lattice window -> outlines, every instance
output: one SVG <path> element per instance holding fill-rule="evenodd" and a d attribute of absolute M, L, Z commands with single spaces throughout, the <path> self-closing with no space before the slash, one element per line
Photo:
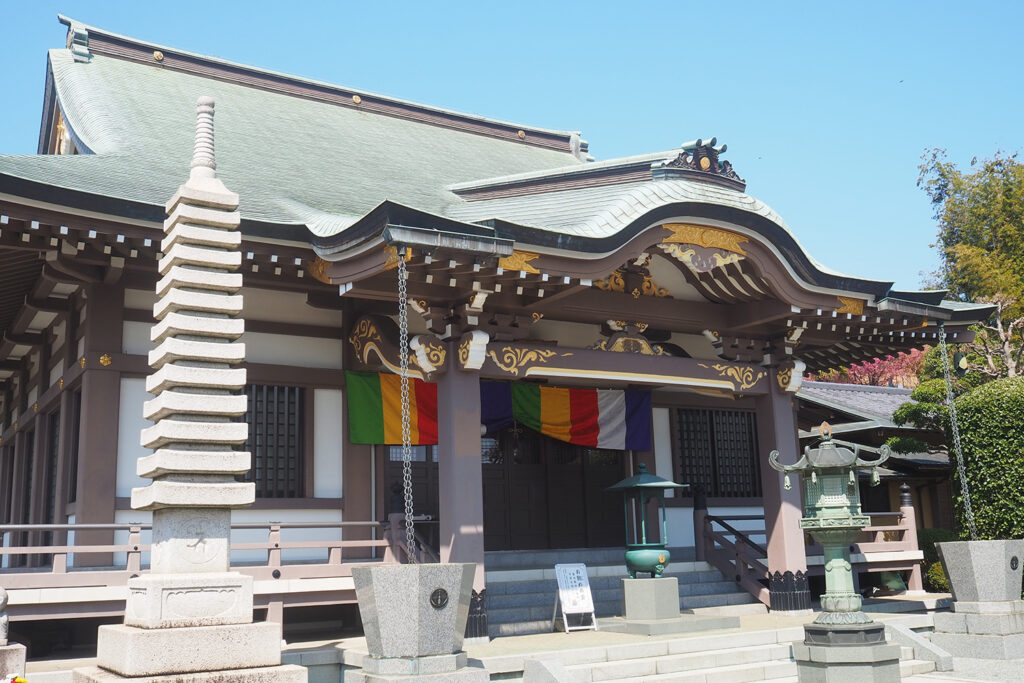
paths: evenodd
<path fill-rule="evenodd" d="M 748 411 L 726 410 L 678 409 L 673 414 L 674 455 L 677 466 L 677 481 L 695 486 L 701 486 L 708 496 L 721 497 L 756 497 L 762 495 L 756 453 L 756 423 L 754 414 Z"/>
<path fill-rule="evenodd" d="M 303 388 L 271 385 L 247 385 L 246 390 L 249 400 L 246 418 L 249 426 L 249 437 L 245 447 L 252 455 L 251 469 L 243 479 L 256 483 L 256 497 L 273 498 L 290 498 L 303 496 L 304 425 Z"/>

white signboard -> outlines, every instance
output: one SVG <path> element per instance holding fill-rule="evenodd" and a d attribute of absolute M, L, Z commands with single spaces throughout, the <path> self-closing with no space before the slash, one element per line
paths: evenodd
<path fill-rule="evenodd" d="M 586 565 L 582 564 L 557 564 L 555 568 L 558 590 L 553 618 L 553 622 L 557 620 L 558 607 L 561 606 L 565 631 L 589 629 L 597 630 L 597 624 Z M 569 626 L 568 614 L 590 614 L 590 619 L 588 624 Z"/>

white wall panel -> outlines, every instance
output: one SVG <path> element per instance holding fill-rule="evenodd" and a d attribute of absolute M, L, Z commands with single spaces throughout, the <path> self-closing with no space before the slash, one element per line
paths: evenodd
<path fill-rule="evenodd" d="M 143 403 L 151 397 L 145 390 L 145 380 L 141 378 L 122 378 L 120 384 L 119 418 L 116 487 L 116 497 L 129 497 L 132 488 L 147 485 L 150 480 L 138 477 L 136 473 L 138 457 L 150 454 L 149 450 L 142 447 L 140 443 L 140 433 L 143 428 L 151 426 L 151 422 L 143 418 Z"/>
<path fill-rule="evenodd" d="M 150 340 L 150 331 L 152 327 L 152 323 L 148 323 L 129 321 L 123 322 L 122 343 L 122 352 L 126 354 L 148 355 L 149 351 L 154 348 L 154 344 Z"/>
<path fill-rule="evenodd" d="M 341 327 L 341 311 L 322 309 L 309 306 L 306 302 L 305 294 L 252 288 L 246 288 L 242 291 L 243 297 L 243 315 L 246 319 Z"/>
<path fill-rule="evenodd" d="M 673 480 L 674 474 L 671 438 L 669 408 L 654 408 L 652 412 L 652 424 L 656 474 L 666 479 Z M 674 497 L 675 492 L 671 490 L 666 492 L 666 497 Z"/>
<path fill-rule="evenodd" d="M 694 547 L 693 513 L 692 508 L 685 508 L 668 508 L 667 513 L 669 547 Z M 764 515 L 764 507 L 709 507 L 708 514 L 714 516 L 745 515 Z M 764 529 L 764 524 L 759 520 L 729 522 L 733 527 L 741 531 L 749 529 Z M 762 533 L 751 537 L 755 542 L 763 544 L 766 536 Z"/>
<path fill-rule="evenodd" d="M 250 332 L 246 332 L 240 340 L 246 344 L 246 358 L 247 362 L 321 368 L 342 369 L 343 345 L 342 339 L 333 339 Z"/>
<path fill-rule="evenodd" d="M 314 489 L 313 496 L 320 498 L 339 498 L 343 496 L 342 477 L 343 445 L 344 441 L 342 427 L 343 391 L 328 389 L 316 389 L 314 393 Z"/>

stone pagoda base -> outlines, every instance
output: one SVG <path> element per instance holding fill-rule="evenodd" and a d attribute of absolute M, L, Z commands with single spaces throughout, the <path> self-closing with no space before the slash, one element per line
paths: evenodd
<path fill-rule="evenodd" d="M 307 671 L 305 667 L 294 665 L 278 665 L 280 666 L 229 670 L 196 672 L 185 674 L 176 673 L 163 675 L 132 677 L 124 677 L 108 670 L 95 667 L 76 669 L 73 673 L 72 683 L 113 683 L 127 681 L 134 683 L 182 683 L 186 681 L 193 683 L 307 683 Z"/>
<path fill-rule="evenodd" d="M 935 631 L 932 636 L 932 642 L 956 657 L 966 657 L 986 659 L 1015 659 L 1024 658 L 1024 600 L 975 602 L 954 601 L 952 613 L 935 613 L 934 618 Z"/>
<path fill-rule="evenodd" d="M 699 617 L 695 615 L 681 615 L 679 607 L 678 578 L 674 577 L 636 579 L 622 578 L 623 597 L 622 608 L 623 617 L 617 618 L 603 618 L 598 622 L 601 630 L 642 635 L 662 635 L 719 629 L 738 628 L 740 624 L 738 617 Z"/>
<path fill-rule="evenodd" d="M 263 622 L 204 626 L 148 629 L 122 625 L 105 625 L 98 627 L 97 666 L 74 671 L 74 682 L 123 680 L 146 681 L 216 680 L 223 683 L 249 681 L 292 683 L 306 683 L 308 671 L 302 666 L 281 665 L 281 624 Z"/>
<path fill-rule="evenodd" d="M 899 645 L 885 642 L 885 625 L 874 622 L 854 624 L 805 624 L 805 641 L 793 644 L 793 656 L 797 663 L 799 683 L 849 683 L 854 680 L 860 683 L 898 683 L 901 679 L 899 664 L 901 649 Z"/>
<path fill-rule="evenodd" d="M 0 675 L 4 680 L 9 681 L 15 676 L 24 677 L 25 673 L 26 654 L 26 650 L 25 646 L 17 643 L 10 643 L 0 647 Z"/>

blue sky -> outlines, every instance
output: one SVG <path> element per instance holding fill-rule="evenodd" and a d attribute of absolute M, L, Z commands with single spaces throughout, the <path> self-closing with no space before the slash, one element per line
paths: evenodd
<path fill-rule="evenodd" d="M 900 288 L 916 288 L 939 261 L 931 245 L 937 232 L 926 196 L 916 185 L 921 154 L 931 147 L 945 147 L 956 163 L 1024 148 L 1024 53 L 1019 31 L 1024 22 L 1024 3 L 1014 2 L 701 2 L 375 2 L 244 2 L 178 0 L 172 3 L 0 0 L 0 82 L 3 86 L 0 153 L 34 153 L 38 135 L 47 49 L 63 46 L 64 30 L 56 21 L 57 12 L 126 35 L 200 53 L 430 104 L 527 124 L 582 131 L 594 156 L 602 159 L 670 148 L 693 138 L 715 136 L 730 147 L 726 156 L 748 183 L 748 191 L 778 210 L 811 255 L 831 268 L 854 275 L 895 281 Z"/>

